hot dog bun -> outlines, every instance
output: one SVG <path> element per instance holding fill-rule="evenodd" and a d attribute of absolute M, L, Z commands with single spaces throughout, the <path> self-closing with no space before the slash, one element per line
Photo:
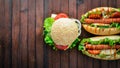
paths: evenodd
<path fill-rule="evenodd" d="M 82 40 L 79 46 L 79 47 L 83 47 L 83 49 L 81 50 L 83 54 L 84 54 L 90 57 L 98 59 L 107 60 L 115 60 L 120 59 L 120 53 L 117 52 L 120 52 L 120 41 L 120 36 L 116 35 L 112 35 L 114 36 L 101 36 L 89 38 L 86 39 L 87 40 L 86 43 L 84 38 L 83 40 Z M 109 41 L 112 40 L 116 43 L 112 46 L 111 47 L 109 43 L 113 41 Z M 97 45 L 101 46 L 102 45 L 103 45 L 102 48 L 99 48 L 101 50 L 98 50 L 98 48 L 96 49 Z M 91 50 L 89 46 L 87 49 L 86 45 L 89 44 L 93 47 Z M 95 40 L 96 41 L 98 41 L 98 44 L 94 42 Z M 119 46 L 118 48 L 114 48 L 115 46 Z M 95 53 L 90 53 L 94 50 L 95 50 L 97 50 L 93 52 Z M 96 53 L 96 51 L 101 51 L 98 53 Z M 105 44 L 103 43 L 102 42 L 102 41 L 106 42 Z M 106 41 L 109 39 L 108 43 Z M 110 48 L 106 48 L 106 46 L 108 47 Z M 94 41 L 93 42 L 89 42 L 92 41 Z"/>

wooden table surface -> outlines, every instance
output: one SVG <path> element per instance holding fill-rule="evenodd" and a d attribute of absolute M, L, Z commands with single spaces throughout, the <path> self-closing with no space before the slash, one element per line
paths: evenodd
<path fill-rule="evenodd" d="M 94 59 L 82 54 L 81 52 L 77 50 L 77 47 L 73 49 L 65 51 L 56 51 L 52 50 L 52 48 L 46 45 L 43 40 L 43 22 L 45 18 L 49 16 L 53 13 L 58 13 L 62 12 L 66 13 L 71 17 L 75 18 L 80 19 L 82 14 L 93 8 L 103 6 L 120 7 L 120 0 L 0 0 L 0 68 L 120 68 L 120 60 L 112 61 L 106 61 Z M 94 35 L 87 33 L 82 27 L 82 33 L 80 37 L 79 38 L 81 39 L 85 37 L 89 37 L 94 36 Z"/>

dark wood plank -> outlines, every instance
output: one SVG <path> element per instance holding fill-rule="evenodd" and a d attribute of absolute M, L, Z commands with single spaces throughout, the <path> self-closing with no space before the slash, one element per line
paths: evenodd
<path fill-rule="evenodd" d="M 101 68 L 101 64 L 100 60 L 96 59 L 93 59 L 93 67 L 96 68 Z"/>
<path fill-rule="evenodd" d="M 85 1 L 83 0 L 77 0 L 77 18 L 80 19 L 82 14 L 86 13 L 85 12 L 86 6 L 85 5 Z M 78 51 L 77 56 L 78 56 L 77 63 L 77 67 L 80 68 L 85 68 L 84 63 L 85 65 L 85 55 L 83 55 L 81 51 Z M 82 39 L 82 36 L 84 36 L 84 32 L 83 34 L 84 30 L 82 29 L 81 28 L 82 32 L 79 38 Z"/>
<path fill-rule="evenodd" d="M 93 1 L 91 0 L 87 0 L 85 1 L 84 1 L 86 8 L 85 7 L 85 12 L 86 12 L 92 9 L 92 6 L 91 8 Z"/>
<path fill-rule="evenodd" d="M 43 18 L 44 10 L 43 5 L 44 7 L 43 2 L 45 0 L 36 0 L 36 62 L 37 68 L 43 68 Z M 41 4 L 40 5 L 40 3 L 41 3 Z"/>
<path fill-rule="evenodd" d="M 69 9 L 69 13 L 68 11 L 69 14 L 69 17 L 72 18 L 76 18 L 77 13 L 76 15 L 77 12 L 76 9 L 77 11 L 76 6 L 77 8 L 76 0 L 71 0 L 67 1 L 67 0 L 65 1 L 69 3 L 69 6 L 66 6 L 67 7 L 62 9 L 64 10 L 67 12 Z M 64 2 L 64 0 L 63 1 L 63 4 L 67 4 Z M 68 7 L 68 9 L 66 8 Z M 63 7 L 64 7 L 64 6 L 63 5 Z M 65 10 L 65 9 L 66 9 L 67 10 Z"/>
<path fill-rule="evenodd" d="M 19 38 L 20 24 L 20 15 L 19 17 L 20 13 L 19 15 L 20 7 L 20 1 L 19 0 L 16 0 L 12 1 L 13 6 L 11 7 L 13 7 L 12 10 L 13 8 L 12 12 L 13 10 L 12 15 L 12 67 L 14 68 L 18 68 L 18 62 L 19 56 L 18 55 L 19 51 L 18 53 L 19 49 Z"/>
<path fill-rule="evenodd" d="M 108 61 L 105 61 L 101 60 L 101 68 L 108 68 Z"/>
<path fill-rule="evenodd" d="M 29 0 L 28 3 L 28 11 L 29 9 L 28 16 L 28 67 L 31 68 L 35 68 L 35 62 L 36 64 L 35 55 L 35 46 L 36 48 L 35 43 L 35 32 L 36 34 L 35 27 L 36 26 L 35 23 L 36 23 L 35 18 L 36 18 L 35 15 L 35 0 Z"/>
<path fill-rule="evenodd" d="M 108 0 L 108 6 L 111 7 L 116 7 L 117 5 L 116 4 L 116 0 L 112 1 L 114 0 Z"/>
<path fill-rule="evenodd" d="M 49 47 L 49 45 L 45 44 L 44 47 L 44 68 L 49 68 L 47 67 L 52 68 L 53 68 L 53 59 L 54 61 L 52 54 L 54 54 L 56 53 L 52 53 L 55 51 L 51 49 L 53 48 Z M 44 0 L 45 4 L 44 5 L 44 19 L 48 17 L 50 17 L 53 12 L 53 1 L 51 0 Z M 57 66 L 56 62 L 54 65 L 55 66 Z M 58 54 L 56 54 L 56 56 L 57 57 Z M 54 13 L 55 13 L 55 12 L 54 11 Z M 58 52 L 57 51 L 57 53 L 58 53 Z M 58 63 L 59 63 L 59 62 L 58 61 Z"/>
<path fill-rule="evenodd" d="M 96 8 L 101 6 L 101 0 L 91 0 L 91 6 L 92 8 Z M 94 1 L 94 5 L 93 3 Z"/>
<path fill-rule="evenodd" d="M 120 0 L 116 0 L 116 4 L 117 6 L 116 7 L 120 8 Z"/>
<path fill-rule="evenodd" d="M 60 6 L 59 4 L 60 9 L 60 13 L 61 12 L 68 14 L 69 8 L 70 7 L 69 4 L 70 1 L 68 0 L 60 0 Z M 71 3 L 71 5 L 72 5 L 72 4 Z M 72 8 L 72 7 L 71 6 L 71 8 Z M 58 9 L 59 9 L 59 8 L 58 7 Z M 70 15 L 69 14 L 69 16 L 70 16 Z"/>
<path fill-rule="evenodd" d="M 6 68 L 10 68 L 11 66 L 11 61 L 12 63 L 11 58 L 11 48 L 12 44 L 11 41 L 12 37 L 11 30 L 11 24 L 12 20 L 11 16 L 11 12 L 12 8 L 11 10 L 12 5 L 11 7 L 11 1 L 9 0 L 5 0 L 5 20 L 4 25 L 5 23 L 4 28 L 5 26 L 4 31 L 5 31 L 4 36 L 4 50 L 5 52 L 4 53 L 5 57 L 4 55 L 5 60 L 4 58 L 4 65 L 5 63 L 4 67 Z"/>
<path fill-rule="evenodd" d="M 114 61 L 109 61 L 108 64 L 108 68 L 117 68 L 117 61 L 113 60 Z"/>
<path fill-rule="evenodd" d="M 52 12 L 59 13 L 61 8 L 61 0 L 52 0 L 52 9 L 51 7 L 52 11 Z"/>
<path fill-rule="evenodd" d="M 105 7 L 108 6 L 108 0 L 101 0 L 100 5 L 101 3 L 101 7 Z"/>
<path fill-rule="evenodd" d="M 18 65 L 22 68 L 27 68 L 28 67 L 27 63 L 28 64 L 27 60 L 28 62 L 27 56 L 28 52 L 27 54 L 27 30 L 28 16 L 28 5 L 27 7 L 28 3 L 27 4 L 28 0 L 21 0 L 21 4 L 19 5 L 21 5 L 20 12 L 20 17 L 21 15 L 20 20 L 20 53 L 21 57 L 20 55 L 21 59 L 21 64 Z"/>
<path fill-rule="evenodd" d="M 118 60 L 116 66 L 118 67 L 116 68 L 120 68 L 120 60 Z"/>
<path fill-rule="evenodd" d="M 3 68 L 3 53 L 2 49 L 3 49 L 1 42 L 0 43 L 0 67 Z"/>
<path fill-rule="evenodd" d="M 4 53 L 1 48 L 2 48 L 3 45 L 4 47 L 3 42 L 4 29 L 3 31 L 4 27 L 4 17 L 5 19 L 4 11 L 4 0 L 0 0 L 0 9 L 1 7 L 0 12 L 0 49 L 1 49 L 0 52 L 0 68 L 2 68 L 4 65 L 4 56 L 6 56 L 2 53 Z"/>

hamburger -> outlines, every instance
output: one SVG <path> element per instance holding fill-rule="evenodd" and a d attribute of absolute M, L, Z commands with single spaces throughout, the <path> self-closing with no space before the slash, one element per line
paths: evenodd
<path fill-rule="evenodd" d="M 80 42 L 79 47 L 78 49 L 82 51 L 82 53 L 90 57 L 97 58 L 95 59 L 109 60 L 113 60 L 120 59 L 120 36 L 116 35 L 111 35 L 113 36 L 101 36 L 89 38 L 85 38 Z"/>
<path fill-rule="evenodd" d="M 99 8 L 95 8 L 89 11 L 83 15 L 82 16 L 80 21 L 82 22 L 82 25 L 85 30 L 90 33 L 97 35 L 108 35 L 119 34 L 120 32 L 120 9 L 109 7 L 97 7 Z"/>
<path fill-rule="evenodd" d="M 78 37 L 81 33 L 81 25 L 79 21 L 80 20 L 69 18 L 68 17 L 66 14 L 62 13 L 61 13 L 57 15 L 56 14 L 52 14 L 51 17 L 46 18 L 44 21 L 44 39 L 45 43 L 52 47 L 53 49 L 58 50 L 56 49 L 62 50 L 66 50 L 70 48 L 70 49 L 76 46 L 76 45 L 79 41 L 79 38 Z"/>

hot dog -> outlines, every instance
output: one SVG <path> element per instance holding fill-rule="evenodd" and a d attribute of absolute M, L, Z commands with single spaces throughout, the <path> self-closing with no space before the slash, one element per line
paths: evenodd
<path fill-rule="evenodd" d="M 84 39 L 80 42 L 79 47 L 78 49 L 82 51 L 83 53 L 84 54 L 85 54 L 91 57 L 98 59 L 109 60 L 113 60 L 120 59 L 120 36 L 116 35 L 111 35 L 113 36 L 103 36 L 88 38 Z"/>
<path fill-rule="evenodd" d="M 82 15 L 82 17 L 80 21 L 81 21 L 84 28 L 84 29 L 90 33 L 97 35 L 111 35 L 120 33 L 120 10 L 116 8 L 108 7 L 97 7 L 99 8 L 95 8 Z M 107 27 L 106 25 L 107 23 Z"/>

